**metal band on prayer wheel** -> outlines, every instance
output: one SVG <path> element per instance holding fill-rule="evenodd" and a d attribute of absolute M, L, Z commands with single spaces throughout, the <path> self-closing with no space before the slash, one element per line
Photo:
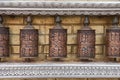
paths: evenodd
<path fill-rule="evenodd" d="M 84 27 L 82 29 L 77 31 L 77 57 L 80 57 L 80 59 L 91 59 L 95 57 L 95 30 L 93 30 L 88 26 L 89 24 L 89 20 L 87 16 L 86 15 L 84 22 Z"/>
<path fill-rule="evenodd" d="M 56 26 L 52 29 L 50 29 L 49 40 L 50 44 L 49 51 L 49 56 L 53 58 L 62 58 L 67 56 L 67 29 L 63 29 L 61 25 L 61 21 L 59 16 L 57 16 L 56 19 Z"/>
<path fill-rule="evenodd" d="M 108 57 L 111 58 L 116 58 L 120 56 L 120 28 L 118 27 L 119 21 L 117 16 L 116 15 L 113 21 L 113 26 L 111 28 L 107 29 L 106 30 L 106 52 Z"/>
<path fill-rule="evenodd" d="M 31 24 L 31 18 L 29 15 L 27 18 L 27 23 L 28 23 L 26 27 L 25 28 L 20 30 L 20 56 L 26 58 L 30 58 L 39 56 L 38 55 L 38 30 L 33 28 L 33 26 Z"/>
<path fill-rule="evenodd" d="M 3 26 L 2 24 L 3 20 L 1 16 L 0 17 L 0 57 L 9 57 L 9 28 Z"/>

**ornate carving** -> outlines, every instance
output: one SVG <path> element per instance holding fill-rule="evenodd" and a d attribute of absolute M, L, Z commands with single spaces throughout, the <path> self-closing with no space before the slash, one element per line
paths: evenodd
<path fill-rule="evenodd" d="M 31 14 L 33 15 L 37 15 L 41 14 L 42 15 L 57 15 L 55 14 L 62 15 L 117 15 L 115 14 L 120 15 L 120 3 L 119 1 L 111 2 L 110 1 L 100 2 L 96 1 L 98 2 L 93 1 L 89 2 L 85 1 L 70 1 L 68 0 L 64 2 L 65 1 L 33 1 L 29 0 L 25 1 L 17 1 L 13 0 L 9 1 L 6 1 L 2 0 L 4 1 L 0 1 L 0 14 L 13 15 L 13 14 L 16 15 L 22 15 L 20 14 L 27 15 Z"/>
<path fill-rule="evenodd" d="M 3 63 L 3 65 L 1 62 L 0 71 L 0 78 L 119 78 L 120 76 L 120 64 L 118 63 L 101 63 L 99 62 L 95 63 L 91 62 L 93 63 L 86 63 L 88 64 L 84 63 L 42 63 L 38 64 L 34 63 L 6 63 L 8 64 Z"/>
<path fill-rule="evenodd" d="M 66 29 L 62 29 L 61 24 L 60 16 L 59 18 L 57 15 L 56 20 L 56 27 L 55 25 L 54 29 L 50 29 L 49 39 L 50 43 L 50 48 L 49 46 L 50 50 L 49 48 L 50 52 L 49 50 L 49 56 L 53 58 L 60 58 L 68 56 L 67 55 L 67 44 L 66 46 L 67 42 L 67 30 Z"/>
<path fill-rule="evenodd" d="M 21 55 L 19 56 L 23 57 L 27 57 L 25 58 L 30 57 L 37 57 L 38 55 L 38 30 L 35 30 L 28 29 L 24 30 L 21 30 L 20 37 L 20 43 L 21 41 L 20 47 L 21 45 L 20 51 Z"/>
<path fill-rule="evenodd" d="M 28 15 L 27 19 L 27 23 L 28 23 L 26 27 L 25 28 L 20 30 L 20 56 L 26 58 L 37 57 L 38 55 L 38 30 L 33 28 L 31 25 L 31 19 Z"/>
<path fill-rule="evenodd" d="M 67 50 L 66 46 L 67 42 L 67 32 L 66 34 L 67 30 L 62 30 L 64 29 L 60 30 L 62 29 L 50 29 L 50 51 L 49 56 L 54 58 L 65 57 L 67 56 Z"/>
<path fill-rule="evenodd" d="M 113 58 L 120 57 L 120 28 L 118 26 L 119 22 L 118 17 L 115 17 L 113 21 L 113 25 L 110 29 L 106 29 L 106 52 L 108 57 Z"/>
<path fill-rule="evenodd" d="M 83 26 L 82 30 L 78 30 L 77 35 L 78 35 L 77 38 L 77 46 L 78 44 L 77 52 L 77 56 L 81 58 L 82 59 L 88 59 L 96 57 L 95 56 L 95 30 L 91 30 L 89 26 L 88 28 L 89 22 L 89 21 L 88 17 L 85 17 L 84 24 L 84 28 Z"/>
<path fill-rule="evenodd" d="M 78 33 L 78 53 L 77 51 L 78 57 L 83 58 L 88 58 L 86 59 L 93 58 L 95 57 L 95 30 L 83 30 L 85 31 L 79 30 Z"/>
<path fill-rule="evenodd" d="M 112 1 L 106 1 L 108 2 L 104 1 L 103 2 L 99 1 L 101 2 L 97 1 L 81 1 L 83 0 L 79 1 L 81 0 L 77 1 L 73 1 L 75 2 L 67 0 L 65 2 L 63 1 L 43 1 L 45 0 L 39 1 L 28 0 L 24 1 L 18 1 L 12 0 L 10 1 L 0 1 L 0 7 L 7 8 L 5 7 L 18 8 L 33 8 L 31 9 L 36 8 L 51 8 L 49 9 L 56 8 L 94 8 L 92 7 L 99 8 L 120 8 L 120 2 L 118 1 L 112 2 L 114 1 L 110 2 Z"/>
<path fill-rule="evenodd" d="M 9 28 L 3 26 L 2 24 L 3 20 L 1 16 L 0 17 L 0 57 L 8 57 L 9 55 Z"/>

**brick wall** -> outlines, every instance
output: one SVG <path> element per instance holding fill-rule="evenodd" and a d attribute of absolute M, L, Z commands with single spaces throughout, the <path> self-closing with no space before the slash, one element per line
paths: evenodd
<path fill-rule="evenodd" d="M 36 58 L 36 62 L 43 62 L 49 60 L 48 54 L 49 52 L 49 29 L 53 27 L 55 23 L 54 22 L 54 16 L 33 16 L 33 26 L 37 29 L 39 30 L 39 56 L 40 57 Z M 10 51 L 11 55 L 10 57 L 5 59 L 5 60 L 10 61 L 17 62 L 21 62 L 22 60 L 23 59 L 18 56 L 20 55 L 19 52 L 20 43 L 19 39 L 20 29 L 22 29 L 26 24 L 25 20 L 26 16 L 3 16 L 4 20 L 4 24 L 5 26 L 10 28 Z M 66 29 L 68 30 L 68 34 L 67 39 L 68 37 L 67 45 L 67 49 L 68 55 L 66 59 L 64 60 L 65 62 L 70 61 L 76 61 L 76 55 L 75 55 L 77 50 L 75 49 L 77 48 L 76 43 L 77 45 L 76 41 L 77 33 L 76 35 L 77 30 L 78 30 L 82 27 L 83 23 L 84 16 L 62 16 L 62 26 Z M 90 19 L 91 25 L 90 23 L 91 28 L 96 30 L 96 56 L 95 61 L 102 61 L 106 60 L 106 57 L 104 56 L 105 52 L 104 50 L 105 48 L 105 40 L 104 42 L 105 34 L 105 29 L 109 27 L 111 24 L 113 17 L 114 16 L 91 16 Z M 44 79 L 47 80 L 81 80 L 79 79 Z M 88 79 L 91 80 L 97 80 L 95 79 Z M 102 79 L 96 79 L 99 80 L 104 80 Z M 45 80 L 43 79 L 38 79 L 41 80 Z M 85 79 L 80 79 L 83 80 Z M 103 79 L 106 80 L 108 79 Z M 113 79 L 116 80 L 118 79 Z M 12 78 L 11 80 L 13 80 Z M 111 80 L 110 78 L 109 80 Z"/>

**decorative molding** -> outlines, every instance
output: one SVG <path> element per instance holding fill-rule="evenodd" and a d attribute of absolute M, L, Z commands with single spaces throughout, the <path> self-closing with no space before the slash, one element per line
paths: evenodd
<path fill-rule="evenodd" d="M 37 15 L 57 15 L 55 14 L 62 15 L 120 15 L 120 1 L 72 1 L 68 0 L 62 1 L 61 0 L 57 1 L 50 0 L 50 1 L 39 0 L 33 1 L 35 0 L 9 0 L 11 1 L 5 0 L 1 0 L 0 3 L 0 16 L 1 14 L 8 15 L 30 15 L 28 14 Z"/>
<path fill-rule="evenodd" d="M 0 63 L 0 78 L 120 78 L 120 64 L 118 63 L 104 63 L 98 62 L 82 63 L 78 63 L 80 62 L 74 63 L 54 63 L 48 62 L 46 63 Z"/>

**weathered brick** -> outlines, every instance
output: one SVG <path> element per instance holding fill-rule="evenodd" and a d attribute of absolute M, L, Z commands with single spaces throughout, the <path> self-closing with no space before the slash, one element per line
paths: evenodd
<path fill-rule="evenodd" d="M 39 44 L 45 44 L 45 40 L 46 42 L 45 37 L 44 35 L 39 35 Z"/>
<path fill-rule="evenodd" d="M 39 45 L 39 53 L 41 53 L 42 55 L 44 48 L 43 50 L 43 46 Z"/>
<path fill-rule="evenodd" d="M 23 24 L 23 20 L 24 22 L 23 17 L 24 16 L 5 16 L 3 17 L 4 21 L 4 24 L 16 24 L 14 25 L 19 24 Z"/>
<path fill-rule="evenodd" d="M 112 20 L 113 18 L 109 16 L 93 16 L 88 18 L 90 18 L 90 23 L 93 24 L 111 24 L 112 22 Z"/>
<path fill-rule="evenodd" d="M 40 28 L 40 26 L 38 25 L 33 25 L 34 28 L 39 30 Z"/>
<path fill-rule="evenodd" d="M 98 61 L 104 61 L 105 59 L 104 55 L 95 55 L 95 60 Z"/>
<path fill-rule="evenodd" d="M 87 80 L 119 80 L 116 78 L 106 78 L 108 79 L 104 78 L 92 78 Z"/>
<path fill-rule="evenodd" d="M 54 24 L 54 17 L 50 16 L 34 16 L 33 19 L 33 24 Z"/>
<path fill-rule="evenodd" d="M 11 54 L 10 59 L 9 57 L 10 61 L 14 61 L 14 62 L 18 61 L 22 61 L 22 58 L 20 58 L 20 54 Z"/>
<path fill-rule="evenodd" d="M 81 25 L 72 25 L 72 29 L 73 31 L 71 32 L 76 33 L 77 36 L 77 31 L 81 29 L 83 26 Z"/>
<path fill-rule="evenodd" d="M 103 46 L 102 45 L 100 46 L 95 46 L 95 53 L 98 55 L 103 54 Z"/>
<path fill-rule="evenodd" d="M 81 20 L 80 16 L 62 16 L 61 20 L 62 18 L 62 23 L 65 24 L 78 24 L 82 21 Z"/>
<path fill-rule="evenodd" d="M 23 28 L 27 25 L 8 25 L 9 29 L 10 28 L 9 32 L 10 30 L 10 34 L 20 34 L 20 29 L 25 29 Z M 39 26 L 37 25 L 33 25 L 34 28 L 39 30 Z"/>
<path fill-rule="evenodd" d="M 34 78 L 31 78 L 27 79 L 23 79 L 26 80 L 48 80 L 45 78 L 36 78 L 32 79 Z"/>
<path fill-rule="evenodd" d="M 55 21 L 53 20 L 55 20 L 53 16 L 47 16 L 45 17 L 44 15 L 45 23 L 46 24 L 54 24 Z"/>
<path fill-rule="evenodd" d="M 60 79 L 56 79 L 59 80 L 87 80 L 84 78 L 58 78 Z"/>
<path fill-rule="evenodd" d="M 77 44 L 76 46 L 72 46 L 72 53 L 76 54 L 77 52 Z"/>
<path fill-rule="evenodd" d="M 72 33 L 72 29 L 71 25 L 63 25 L 63 28 L 66 29 L 67 29 L 67 33 L 69 34 Z"/>
<path fill-rule="evenodd" d="M 7 79 L 9 78 L 2 78 L 4 79 L 1 78 L 0 80 L 25 80 L 23 79 L 17 79 L 13 78 Z"/>
<path fill-rule="evenodd" d="M 49 34 L 49 29 L 51 29 L 56 25 L 45 25 L 45 34 Z"/>
<path fill-rule="evenodd" d="M 51 29 L 55 26 L 51 25 L 39 25 L 40 27 L 40 34 L 49 34 L 49 29 Z"/>
<path fill-rule="evenodd" d="M 11 46 L 11 52 L 14 53 L 19 53 L 20 52 L 19 49 L 20 51 L 20 46 Z"/>
<path fill-rule="evenodd" d="M 67 53 L 71 53 L 71 49 L 72 51 L 71 47 L 72 46 L 67 46 Z"/>
<path fill-rule="evenodd" d="M 47 80 L 56 80 L 56 78 L 47 78 Z"/>
<path fill-rule="evenodd" d="M 68 61 L 73 61 L 74 57 L 74 55 L 72 54 L 67 54 L 67 57 L 63 59 L 63 60 L 67 62 Z"/>
<path fill-rule="evenodd" d="M 45 37 L 45 44 L 49 44 L 49 35 L 44 35 Z"/>
<path fill-rule="evenodd" d="M 39 54 L 38 61 L 46 60 L 47 58 L 47 54 Z"/>
<path fill-rule="evenodd" d="M 104 33 L 104 26 L 102 25 L 92 25 L 94 26 L 90 26 L 94 31 L 95 29 L 96 34 L 99 33 Z"/>
<path fill-rule="evenodd" d="M 40 30 L 39 28 L 39 34 L 46 34 L 46 32 L 45 25 L 39 25 Z"/>
<path fill-rule="evenodd" d="M 44 53 L 49 53 L 49 46 L 47 45 L 45 46 L 44 47 Z"/>
<path fill-rule="evenodd" d="M 10 30 L 10 34 L 20 34 L 20 29 L 23 29 L 24 25 L 8 25 L 9 29 L 10 28 L 9 32 Z"/>
<path fill-rule="evenodd" d="M 96 35 L 96 44 L 104 44 L 104 36 L 102 35 Z"/>
<path fill-rule="evenodd" d="M 19 45 L 20 43 L 20 35 L 10 35 L 10 44 L 13 45 Z"/>
<path fill-rule="evenodd" d="M 76 35 L 67 35 L 67 44 L 76 44 L 77 43 L 77 39 L 76 41 L 77 37 Z"/>

